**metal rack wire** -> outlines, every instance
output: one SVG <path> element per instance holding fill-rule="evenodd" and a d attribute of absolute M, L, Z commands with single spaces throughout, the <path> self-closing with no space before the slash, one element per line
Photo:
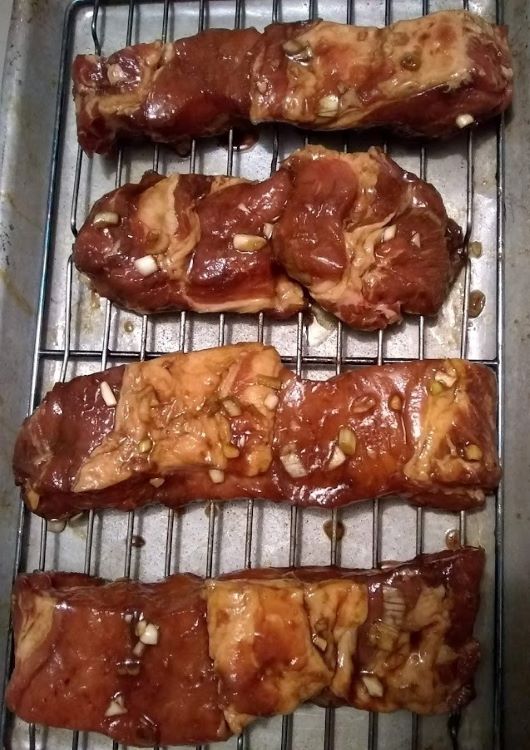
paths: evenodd
<path fill-rule="evenodd" d="M 70 257 L 65 268 L 64 337 L 62 346 L 49 347 L 46 342 L 46 308 L 49 300 L 51 267 L 54 249 L 54 225 L 57 214 L 62 149 L 64 145 L 64 118 L 68 92 L 68 63 L 72 46 L 72 12 L 79 6 L 92 6 L 91 33 L 96 54 L 111 52 L 102 48 L 105 0 L 73 0 L 66 16 L 57 106 L 56 131 L 51 168 L 41 290 L 38 312 L 29 409 L 33 411 L 39 400 L 39 388 L 43 361 L 61 361 L 59 380 L 65 380 L 70 362 L 97 361 L 103 370 L 110 362 L 143 359 L 155 356 L 163 352 L 148 347 L 150 319 L 144 315 L 141 321 L 140 345 L 137 351 L 110 347 L 112 304 L 106 300 L 100 349 L 72 347 L 72 282 L 74 271 Z M 296 353 L 282 356 L 282 361 L 301 375 L 306 368 L 331 367 L 337 374 L 345 367 L 416 359 L 425 357 L 425 320 L 419 317 L 415 350 L 398 359 L 386 355 L 384 332 L 377 334 L 376 356 L 348 356 L 344 353 L 342 324 L 338 322 L 335 356 L 304 353 L 304 320 L 299 313 L 296 334 Z M 496 134 L 497 180 L 497 205 L 496 248 L 498 285 L 496 298 L 497 352 L 496 357 L 480 360 L 495 370 L 502 395 L 503 375 L 503 333 L 504 173 L 504 123 L 500 120 Z M 503 558 L 502 535 L 503 514 L 502 493 L 500 488 L 496 496 L 495 576 L 496 586 L 494 637 L 496 682 L 493 688 L 493 748 L 502 747 L 502 570 Z M 469 244 L 473 225 L 475 193 L 474 176 L 474 136 L 469 132 L 466 150 L 466 212 L 465 243 Z M 208 528 L 204 570 L 206 576 L 212 576 L 216 535 L 224 508 L 208 501 Z M 82 171 L 86 158 L 78 147 L 75 163 L 70 219 L 72 239 L 77 235 L 79 215 L 79 194 Z M 460 331 L 460 354 L 465 357 L 468 349 L 468 300 L 471 282 L 471 270 L 468 262 L 464 274 Z M 167 517 L 163 575 L 174 571 L 173 553 L 176 523 L 175 510 L 162 511 Z M 298 541 L 302 510 L 292 506 L 290 514 L 288 557 L 284 564 L 295 565 L 298 561 Z M 254 501 L 247 500 L 244 534 L 244 566 L 251 567 L 255 524 Z M 378 566 L 381 559 L 381 505 L 375 498 L 372 505 L 372 565 Z M 331 512 L 331 534 L 328 559 L 331 564 L 340 564 L 341 544 L 339 533 L 340 511 Z M 131 576 L 131 560 L 137 515 L 130 510 L 127 521 L 123 575 Z M 84 558 L 84 572 L 92 573 L 94 564 L 94 511 L 89 511 Z M 135 17 L 140 7 L 152 0 L 120 0 L 127 8 L 127 24 L 122 47 L 132 42 Z M 329 707 L 325 713 L 323 744 L 325 750 L 335 748 L 335 710 Z M 38 560 L 40 569 L 46 569 L 49 531 L 47 521 L 41 523 Z M 160 39 L 167 41 L 172 0 L 163 0 L 160 5 Z M 365 741 L 369 750 L 378 748 L 378 714 L 370 714 Z M 292 715 L 282 719 L 280 750 L 291 750 L 293 730 Z M 421 747 L 421 718 L 411 714 L 410 727 L 410 749 L 417 750 Z M 179 349 L 185 351 L 190 316 L 183 311 L 177 318 Z M 415 521 L 417 554 L 424 549 L 424 511 L 418 507 Z M 271 160 L 271 172 L 277 168 L 281 147 L 282 129 L 275 127 Z M 217 0 L 198 0 L 197 31 L 207 27 L 209 3 Z M 22 562 L 24 529 L 27 520 L 25 511 L 21 511 L 16 566 L 18 571 Z M 226 173 L 233 174 L 236 146 L 232 130 L 228 137 Z M 419 148 L 420 177 L 429 179 L 428 146 Z M 234 28 L 242 27 L 245 17 L 244 0 L 234 0 Z M 192 141 L 189 158 L 189 172 L 196 172 L 201 144 Z M 120 149 L 116 162 L 115 185 L 121 185 L 124 163 L 124 150 Z M 222 346 L 226 337 L 226 315 L 219 314 L 217 343 Z M 270 22 L 281 20 L 281 0 L 272 0 Z M 461 543 L 466 541 L 466 512 L 461 512 L 458 519 Z M 498 414 L 499 450 L 502 455 L 503 421 L 501 397 Z M 257 320 L 257 339 L 262 342 L 267 323 L 261 313 Z M 347 23 L 356 21 L 355 0 L 347 0 Z M 30 750 L 38 748 L 35 726 L 29 725 L 28 736 Z M 392 23 L 392 0 L 384 0 L 384 22 Z M 243 734 L 237 740 L 238 750 L 250 747 L 249 735 Z M 160 166 L 160 148 L 154 145 L 152 164 L 156 171 Z M 318 14 L 316 0 L 309 0 L 308 17 L 315 18 Z M 80 746 L 80 735 L 74 731 L 71 743 L 72 750 Z M 502 23 L 502 2 L 497 0 L 497 21 Z M 429 0 L 422 0 L 422 13 L 429 13 Z M 349 150 L 349 138 L 344 136 L 344 151 Z M 2 732 L 8 731 L 4 713 Z M 110 0 L 107 5 L 121 4 Z"/>

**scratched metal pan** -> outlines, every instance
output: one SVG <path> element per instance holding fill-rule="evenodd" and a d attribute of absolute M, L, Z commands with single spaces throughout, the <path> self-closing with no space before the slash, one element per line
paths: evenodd
<path fill-rule="evenodd" d="M 484 653 L 477 677 L 477 698 L 463 714 L 457 744 L 463 750 L 529 747 L 528 665 L 529 609 L 525 594 L 527 588 L 529 511 L 524 507 L 528 458 L 528 325 L 530 312 L 525 261 L 530 226 L 523 197 L 529 194 L 527 4 L 516 0 L 504 8 L 493 0 L 470 1 L 469 8 L 492 20 L 506 18 L 516 54 L 516 106 L 505 122 L 495 122 L 443 144 L 416 145 L 389 138 L 388 151 L 403 167 L 423 174 L 440 189 L 450 215 L 468 230 L 472 258 L 436 321 L 410 320 L 380 336 L 332 328 L 319 343 L 310 345 L 302 319 L 276 324 L 257 316 L 178 315 L 147 318 L 118 310 L 92 294 L 69 261 L 73 238 L 93 201 L 120 181 L 138 178 L 147 169 L 232 173 L 252 178 L 266 178 L 273 163 L 304 143 L 304 135 L 292 129 L 264 127 L 255 146 L 242 151 L 213 139 L 197 143 L 190 157 L 150 146 L 125 148 L 117 159 L 85 158 L 77 147 L 68 71 L 73 53 L 94 51 L 95 43 L 107 54 L 127 43 L 191 35 L 200 27 L 264 26 L 274 18 L 285 22 L 317 15 L 337 21 L 376 25 L 438 9 L 463 7 L 455 0 L 404 0 L 322 0 L 318 3 L 213 0 L 172 2 L 100 2 L 96 16 L 92 1 L 15 0 L 0 112 L 0 402 L 2 433 L 0 456 L 0 646 L 9 672 L 8 609 L 13 571 L 52 568 L 89 572 L 111 578 L 129 574 L 149 581 L 176 570 L 213 574 L 247 565 L 326 564 L 335 558 L 342 565 L 368 567 L 382 559 L 409 559 L 419 550 L 433 551 L 444 547 L 449 533 L 486 548 L 487 564 L 477 631 Z M 339 512 L 340 539 L 328 537 L 330 514 L 267 504 L 228 503 L 214 510 L 207 502 L 174 514 L 157 507 L 127 515 L 111 512 L 83 517 L 56 534 L 36 517 L 23 516 L 11 477 L 10 458 L 15 432 L 28 409 L 32 410 L 55 381 L 157 353 L 260 338 L 277 346 L 288 363 L 307 377 L 326 378 L 342 368 L 401 358 L 464 355 L 494 368 L 502 389 L 506 362 L 505 414 L 499 410 L 499 444 L 506 468 L 504 492 L 489 498 L 484 509 L 466 515 L 415 509 L 397 501 L 369 502 Z M 418 718 L 404 712 L 378 716 L 350 709 L 330 710 L 306 706 L 290 717 L 258 722 L 244 737 L 219 745 L 223 748 L 292 748 L 298 750 L 361 748 L 444 750 L 455 746 L 444 717 Z M 34 727 L 4 715 L 5 748 L 108 748 L 112 743 L 103 737 Z M 381 136 L 308 135 L 310 141 L 353 151 L 381 141 Z M 480 316 L 468 315 L 467 297 L 472 292 L 485 302 Z"/>

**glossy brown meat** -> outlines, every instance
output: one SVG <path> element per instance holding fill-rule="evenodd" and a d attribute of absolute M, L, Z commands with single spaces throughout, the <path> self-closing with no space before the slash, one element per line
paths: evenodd
<path fill-rule="evenodd" d="M 234 31 L 215 29 L 165 45 L 160 42 L 134 45 L 116 52 L 107 58 L 81 54 L 75 58 L 72 70 L 79 142 L 88 153 L 105 153 L 111 149 L 117 137 L 147 137 L 160 142 L 174 143 L 194 133 L 206 136 L 224 131 L 233 125 L 247 120 L 250 108 L 250 72 L 260 34 L 254 28 Z"/>
<path fill-rule="evenodd" d="M 217 28 L 168 44 L 156 42 L 128 47 L 105 58 L 92 55 L 78 55 L 73 64 L 73 77 L 79 142 L 88 153 L 107 153 L 119 137 L 147 137 L 157 141 L 174 143 L 186 136 L 203 136 L 222 132 L 242 122 L 282 121 L 312 129 L 336 129 L 386 126 L 410 134 L 441 136 L 501 112 L 509 106 L 512 94 L 512 68 L 505 28 L 489 24 L 480 17 L 464 11 L 445 11 L 383 28 L 350 26 L 324 21 L 272 24 L 261 34 L 254 29 L 229 31 Z"/>
<path fill-rule="evenodd" d="M 438 311 L 463 261 L 462 236 L 456 224 L 448 219 L 440 196 L 431 185 L 402 170 L 378 149 L 356 154 L 342 154 L 319 147 L 307 147 L 293 154 L 274 176 L 258 184 L 234 178 L 176 174 L 165 179 L 148 172 L 139 185 L 128 184 L 108 194 L 94 205 L 73 246 L 76 267 L 89 276 L 97 292 L 128 308 L 142 312 L 157 312 L 175 309 L 252 312 L 264 310 L 278 316 L 292 315 L 303 307 L 302 289 L 279 268 L 307 287 L 314 300 L 349 324 L 360 329 L 382 328 L 401 319 L 403 312 L 430 315 Z M 154 264 L 146 276 L 137 268 L 138 258 Z"/>
<path fill-rule="evenodd" d="M 368 330 L 383 328 L 402 319 L 403 313 L 430 315 L 437 313 L 464 261 L 460 228 L 448 218 L 441 197 L 432 185 L 403 170 L 379 150 L 372 148 L 367 153 L 341 154 L 313 147 L 295 153 L 286 163 L 293 180 L 293 190 L 273 234 L 273 242 L 277 258 L 290 276 L 306 286 L 311 296 L 323 307 L 353 327 Z"/>
<path fill-rule="evenodd" d="M 409 563 L 395 564 L 382 570 L 365 571 L 331 568 L 270 569 L 245 571 L 206 581 L 190 575 L 175 575 L 159 583 L 146 584 L 130 581 L 108 582 L 80 574 L 36 573 L 18 577 L 13 594 L 15 666 L 6 695 L 9 708 L 28 722 L 89 731 L 99 731 L 121 743 L 141 746 L 208 743 L 238 732 L 255 718 L 290 712 L 306 700 L 385 712 L 403 708 L 420 713 L 437 713 L 461 709 L 474 696 L 473 677 L 479 658 L 479 647 L 473 635 L 484 556 L 481 549 L 469 548 L 421 556 Z"/>
<path fill-rule="evenodd" d="M 377 496 L 400 494 L 416 503 L 451 509 L 481 506 L 485 493 L 496 487 L 500 474 L 495 445 L 495 379 L 489 368 L 461 360 L 430 360 L 361 368 L 324 381 L 301 380 L 283 366 L 275 349 L 258 344 L 241 344 L 186 354 L 176 354 L 116 368 L 56 385 L 21 429 L 15 446 L 14 467 L 16 482 L 22 486 L 24 500 L 33 511 L 49 519 L 65 517 L 88 508 L 114 507 L 126 510 L 156 501 L 174 507 L 205 498 L 227 500 L 249 497 L 330 508 Z M 109 405 L 102 396 L 103 380 L 118 403 Z"/>
<path fill-rule="evenodd" d="M 303 294 L 299 285 L 289 279 L 277 265 L 265 236 L 270 223 L 282 212 L 291 190 L 290 180 L 285 171 L 279 171 L 269 179 L 259 183 L 246 182 L 237 178 L 176 175 L 166 178 L 148 172 L 139 184 L 127 184 L 106 195 L 95 204 L 79 233 L 74 248 L 74 260 L 78 269 L 87 274 L 98 293 L 129 309 L 146 313 L 186 309 L 204 312 L 233 311 L 247 313 L 266 311 L 279 318 L 291 315 L 304 308 Z M 250 246 L 257 236 L 262 245 L 253 250 L 237 245 L 237 240 Z M 138 264 L 146 261 L 153 266 L 143 273 Z"/>

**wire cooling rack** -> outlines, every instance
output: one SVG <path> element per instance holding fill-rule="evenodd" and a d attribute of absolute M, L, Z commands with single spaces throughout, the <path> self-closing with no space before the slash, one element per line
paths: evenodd
<path fill-rule="evenodd" d="M 73 54 L 91 52 L 106 54 L 134 42 L 184 37 L 208 27 L 239 27 L 319 17 L 346 23 L 381 25 L 441 9 L 463 7 L 456 2 L 417 0 L 312 0 L 308 3 L 274 0 L 269 6 L 256 0 L 185 0 L 174 2 L 74 0 L 68 7 L 65 18 L 40 296 L 29 407 L 32 411 L 54 382 L 121 363 L 155 356 L 170 351 L 186 351 L 245 340 L 257 340 L 276 345 L 285 364 L 306 377 L 325 378 L 351 367 L 436 356 L 465 356 L 494 368 L 502 391 L 502 369 L 504 129 L 502 120 L 443 144 L 414 145 L 370 135 L 304 133 L 285 126 L 260 127 L 258 143 L 246 151 L 231 131 L 226 139 L 193 141 L 185 156 L 161 146 L 122 147 L 114 159 L 87 158 L 77 146 L 69 72 Z M 272 322 L 264 316 L 207 315 L 139 316 L 122 311 L 93 294 L 71 264 L 70 248 L 91 203 L 111 188 L 138 178 L 146 170 L 236 174 L 253 179 L 264 179 L 288 153 L 308 142 L 352 152 L 377 143 L 408 169 L 433 182 L 441 192 L 450 213 L 464 228 L 470 259 L 437 320 L 411 319 L 396 329 L 372 334 L 355 333 L 339 322 L 319 346 L 309 346 L 303 314 L 289 322 Z M 382 559 L 407 559 L 420 552 L 443 548 L 448 536 L 486 547 L 488 559 L 482 609 L 477 628 L 484 649 L 478 681 L 478 698 L 464 713 L 459 732 L 442 717 L 421 718 L 404 712 L 388 715 L 305 706 L 294 714 L 260 723 L 220 747 L 293 750 L 347 748 L 434 750 L 459 746 L 480 749 L 500 747 L 502 677 L 502 498 L 500 490 L 483 510 L 470 514 L 414 509 L 398 501 L 378 500 L 329 513 L 249 501 L 216 505 L 210 501 L 179 512 L 155 507 L 125 514 L 91 512 L 72 521 L 59 535 L 53 525 L 21 512 L 17 566 L 19 570 L 55 568 L 84 571 L 108 577 L 131 576 L 150 580 L 183 569 L 209 576 L 230 569 L 263 565 L 334 563 L 362 567 L 377 566 Z M 4 724 L 6 747 L 50 750 L 119 747 L 101 736 L 49 730 L 8 717 Z M 502 3 L 486 0 L 463 5 L 502 23 Z M 499 449 L 502 454 L 502 410 L 498 408 Z M 478 317 L 470 298 L 485 304 Z"/>

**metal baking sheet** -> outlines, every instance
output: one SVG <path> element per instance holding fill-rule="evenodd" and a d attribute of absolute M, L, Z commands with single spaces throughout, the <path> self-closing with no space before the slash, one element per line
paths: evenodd
<path fill-rule="evenodd" d="M 196 142 L 195 159 L 181 158 L 167 148 L 126 147 L 116 159 L 82 156 L 77 146 L 68 70 L 73 53 L 94 51 L 94 31 L 105 55 L 127 43 L 159 38 L 165 29 L 168 40 L 196 33 L 202 17 L 205 27 L 264 26 L 272 20 L 290 21 L 317 15 L 332 20 L 376 25 L 441 9 L 463 7 L 458 1 L 389 0 L 321 1 L 317 3 L 216 0 L 169 2 L 100 2 L 95 27 L 92 2 L 17 0 L 14 7 L 0 118 L 0 141 L 3 145 L 0 179 L 0 327 L 2 350 L 0 405 L 4 437 L 0 459 L 0 565 L 1 625 L 6 627 L 13 564 L 23 571 L 41 567 L 88 571 L 111 578 L 129 574 L 149 581 L 176 570 L 213 574 L 249 565 L 326 564 L 334 555 L 342 565 L 368 567 L 382 559 L 410 559 L 420 548 L 430 552 L 445 547 L 447 532 L 457 528 L 468 543 L 485 546 L 488 558 L 477 634 L 483 644 L 483 658 L 477 677 L 478 697 L 464 713 L 459 738 L 461 750 L 484 750 L 501 747 L 502 707 L 501 591 L 499 585 L 503 559 L 502 523 L 504 507 L 501 495 L 489 498 L 485 509 L 465 515 L 426 510 L 421 512 L 399 501 L 369 502 L 338 512 L 345 534 L 335 547 L 323 529 L 331 514 L 261 503 L 199 504 L 176 514 L 154 507 L 128 515 L 111 512 L 87 516 L 55 535 L 37 517 L 20 517 L 18 494 L 11 483 L 10 458 L 14 436 L 23 416 L 57 380 L 158 353 L 261 338 L 277 347 L 288 364 L 308 377 L 325 378 L 346 367 L 401 358 L 464 355 L 489 364 L 502 380 L 503 326 L 503 254 L 513 229 L 521 241 L 521 203 L 510 203 L 526 177 L 519 167 L 505 173 L 503 157 L 505 138 L 509 160 L 518 162 L 525 109 L 510 117 L 506 125 L 495 122 L 443 144 L 420 146 L 376 135 L 308 134 L 289 128 L 263 127 L 257 144 L 248 151 L 231 151 L 216 139 Z M 466 228 L 475 251 L 436 321 L 411 320 L 383 334 L 360 334 L 339 326 L 319 345 L 309 347 L 302 318 L 280 324 L 257 316 L 174 315 L 145 318 L 116 309 L 94 295 L 69 262 L 73 238 L 93 201 L 120 181 L 138 178 L 155 163 L 161 171 L 232 173 L 258 180 L 269 175 L 272 162 L 304 144 L 306 136 L 312 142 L 355 151 L 379 142 L 403 167 L 424 175 L 440 189 L 450 215 Z M 219 748 L 360 748 L 444 750 L 452 747 L 445 717 L 418 718 L 404 712 L 378 716 L 350 709 L 331 711 L 307 705 L 287 719 L 280 717 L 257 723 L 242 738 L 219 744 Z M 33 727 L 9 718 L 5 725 L 5 747 L 59 750 L 72 747 L 108 748 L 108 738 Z M 515 388 L 507 391 L 508 406 L 525 383 L 516 359 L 524 354 L 508 331 Z M 476 318 L 467 318 L 467 293 L 475 289 L 485 294 L 485 310 Z M 492 0 L 469 3 L 469 8 L 494 21 L 503 8 Z M 510 270 L 520 303 L 522 281 L 516 267 Z M 502 204 L 507 195 L 510 219 L 504 236 Z M 520 519 L 519 533 L 528 519 Z"/>

